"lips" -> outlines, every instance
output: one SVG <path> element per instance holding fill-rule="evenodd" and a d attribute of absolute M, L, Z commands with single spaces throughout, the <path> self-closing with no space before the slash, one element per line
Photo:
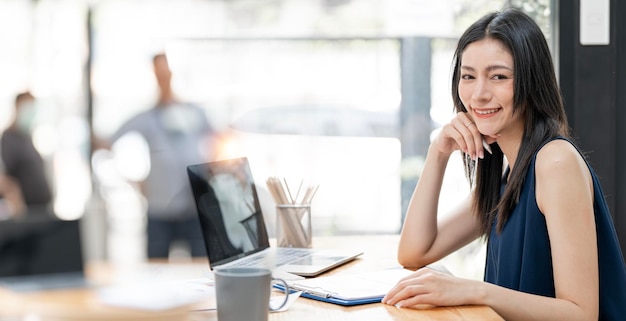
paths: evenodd
<path fill-rule="evenodd" d="M 492 108 L 490 109 L 473 109 L 474 114 L 479 117 L 489 117 L 489 116 L 494 114 L 501 110 L 503 108 Z"/>

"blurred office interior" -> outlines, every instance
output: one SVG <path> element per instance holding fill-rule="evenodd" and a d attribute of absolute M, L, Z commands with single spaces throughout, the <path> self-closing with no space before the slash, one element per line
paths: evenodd
<path fill-rule="evenodd" d="M 420 173 L 421 165 L 431 134 L 453 115 L 449 89 L 452 55 L 457 37 L 470 23 L 483 14 L 510 5 L 519 6 L 536 19 L 544 31 L 557 59 L 557 0 L 166 0 L 5 0 L 0 2 L 0 39 L 4 45 L 0 57 L 0 125 L 8 124 L 12 116 L 12 100 L 17 92 L 28 89 L 38 98 L 38 111 L 33 137 L 35 145 L 43 156 L 53 185 L 55 214 L 64 219 L 84 218 L 89 258 L 123 261 L 144 260 L 144 235 L 145 205 L 136 185 L 149 171 L 145 143 L 132 134 L 115 144 L 113 151 L 91 150 L 90 133 L 107 138 L 123 121 L 154 104 L 157 89 L 152 77 L 151 56 L 165 50 L 174 73 L 173 86 L 179 97 L 203 106 L 219 136 L 219 158 L 248 156 L 270 225 L 274 209 L 271 198 L 264 188 L 267 176 L 285 177 L 294 190 L 301 181 L 319 183 L 320 187 L 313 204 L 314 235 L 399 233 L 405 208 Z M 443 212 L 469 190 L 458 158 L 459 165 L 446 176 Z M 481 250 L 479 245 L 468 249 L 472 254 Z"/>

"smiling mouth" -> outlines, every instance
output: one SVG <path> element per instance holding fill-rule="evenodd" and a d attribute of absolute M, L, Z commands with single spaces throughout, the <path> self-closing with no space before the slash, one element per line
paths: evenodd
<path fill-rule="evenodd" d="M 502 108 L 497 108 L 493 109 L 489 109 L 479 110 L 474 109 L 474 112 L 479 115 L 487 115 L 492 114 L 497 112 Z"/>

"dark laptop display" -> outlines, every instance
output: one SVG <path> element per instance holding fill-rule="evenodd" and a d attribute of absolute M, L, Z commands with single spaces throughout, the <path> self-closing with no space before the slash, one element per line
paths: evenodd
<path fill-rule="evenodd" d="M 85 284 L 83 272 L 84 266 L 81 244 L 79 220 L 67 221 L 49 218 L 29 218 L 0 221 L 0 285 L 17 290 L 36 290 L 49 288 L 74 287 Z"/>
<path fill-rule="evenodd" d="M 214 265 L 220 265 L 250 254 L 260 251 L 269 247 L 269 241 L 264 220 L 262 216 L 256 188 L 246 160 L 240 158 L 190 166 L 188 168 L 189 177 L 204 233 L 209 260 Z"/>

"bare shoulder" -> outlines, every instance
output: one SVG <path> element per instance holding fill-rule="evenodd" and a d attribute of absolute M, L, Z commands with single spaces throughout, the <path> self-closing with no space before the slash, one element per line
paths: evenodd
<path fill-rule="evenodd" d="M 537 198 L 540 202 L 546 196 L 559 191 L 569 190 L 571 192 L 575 190 L 585 194 L 593 192 L 593 184 L 590 171 L 583 157 L 571 143 L 565 140 L 557 139 L 546 144 L 537 154 L 535 166 L 535 172 L 537 180 L 536 188 L 538 193 Z M 551 198 L 555 196 L 548 196 Z"/>
<path fill-rule="evenodd" d="M 589 172 L 585 161 L 582 156 L 574 146 L 568 141 L 561 139 L 556 139 L 543 146 L 537 154 L 536 164 L 535 167 L 538 174 L 558 174 L 574 171 Z"/>
<path fill-rule="evenodd" d="M 536 197 L 537 203 L 542 213 L 547 216 L 551 213 L 570 213 L 569 209 L 563 212 L 562 209 L 572 206 L 576 208 L 587 208 L 587 205 L 592 203 L 593 197 L 593 184 L 590 171 L 583 157 L 578 151 L 570 142 L 560 139 L 549 142 L 537 153 L 537 157 L 535 165 L 536 185 Z"/>

